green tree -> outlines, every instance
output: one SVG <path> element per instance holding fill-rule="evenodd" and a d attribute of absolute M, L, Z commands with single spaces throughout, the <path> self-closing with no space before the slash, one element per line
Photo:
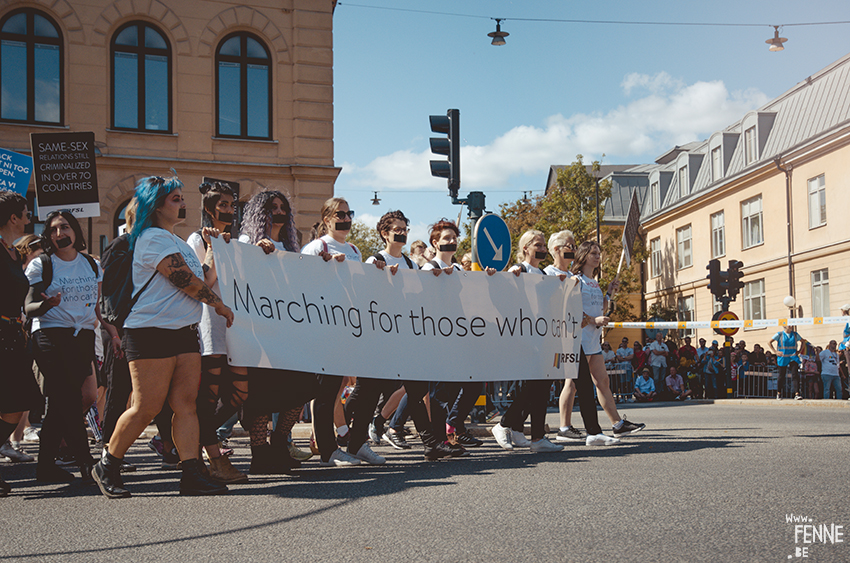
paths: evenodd
<path fill-rule="evenodd" d="M 368 226 L 360 220 L 354 220 L 349 234 L 347 240 L 357 246 L 361 252 L 364 260 L 369 257 L 384 249 L 385 245 L 378 235 L 376 230 Z"/>
<path fill-rule="evenodd" d="M 523 232 L 532 229 L 541 230 L 547 237 L 560 230 L 571 230 L 578 244 L 586 240 L 596 239 L 596 185 L 595 176 L 599 174 L 600 165 L 598 161 L 593 162 L 589 170 L 584 164 L 582 155 L 577 155 L 577 160 L 570 165 L 558 171 L 556 184 L 551 187 L 546 194 L 529 200 L 520 199 L 513 203 L 500 205 L 500 213 L 511 231 L 514 257 L 516 253 L 518 241 Z M 615 310 L 612 317 L 617 320 L 639 320 L 633 302 L 641 296 L 640 265 L 646 258 L 644 246 L 641 241 L 636 241 L 630 266 L 622 269 L 620 276 L 619 298 L 615 298 Z M 622 248 L 622 226 L 601 226 L 601 235 L 603 258 L 601 284 L 605 287 L 616 275 Z M 602 180 L 599 184 L 600 218 L 604 217 L 604 202 L 611 194 L 610 182 Z M 540 266 L 551 264 L 551 258 L 547 258 Z"/>

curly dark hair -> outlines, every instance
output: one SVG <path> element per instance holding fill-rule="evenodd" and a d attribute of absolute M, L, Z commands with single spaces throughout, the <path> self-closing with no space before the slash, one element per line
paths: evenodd
<path fill-rule="evenodd" d="M 199 185 L 199 190 L 202 195 L 202 227 L 214 227 L 213 216 L 217 205 L 222 195 L 228 195 L 235 198 L 234 190 L 228 185 L 217 181 L 215 182 L 205 182 Z"/>
<path fill-rule="evenodd" d="M 409 220 L 399 209 L 394 211 L 389 211 L 382 216 L 376 226 L 379 238 L 385 243 L 389 242 L 384 237 L 382 233 L 390 228 L 394 220 L 399 220 L 404 221 L 405 225 L 409 225 Z"/>
<path fill-rule="evenodd" d="M 0 226 L 6 225 L 13 214 L 19 217 L 23 217 L 23 212 L 27 205 L 27 199 L 19 193 L 8 190 L 0 190 Z"/>
<path fill-rule="evenodd" d="M 43 241 L 43 245 L 47 254 L 53 255 L 57 250 L 50 237 L 51 224 L 56 218 L 61 217 L 66 220 L 74 233 L 75 239 L 73 245 L 74 249 L 79 252 L 86 249 L 86 244 L 81 227 L 76 217 L 68 211 L 62 210 L 50 212 L 44 221 L 45 231 L 42 236 Z"/>
<path fill-rule="evenodd" d="M 279 237 L 288 251 L 298 252 L 300 248 L 297 241 L 294 217 L 295 212 L 288 198 L 283 192 L 276 190 L 264 190 L 254 195 L 245 206 L 241 233 L 247 235 L 251 244 L 256 244 L 259 240 L 269 237 L 273 227 L 271 209 L 273 199 L 277 198 L 281 200 L 287 211 L 287 221 L 280 226 Z"/>

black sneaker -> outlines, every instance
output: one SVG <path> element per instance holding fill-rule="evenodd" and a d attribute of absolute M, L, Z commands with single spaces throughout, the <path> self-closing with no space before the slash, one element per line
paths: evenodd
<path fill-rule="evenodd" d="M 346 449 L 348 445 L 350 437 L 350 430 L 343 435 L 337 435 L 336 438 L 337 443 L 340 448 Z"/>
<path fill-rule="evenodd" d="M 628 421 L 624 416 L 621 426 L 618 428 L 614 427 L 613 432 L 614 435 L 617 436 L 627 435 L 636 433 L 644 429 L 646 425 L 644 424 L 638 424 Z"/>
<path fill-rule="evenodd" d="M 385 440 L 393 447 L 400 450 L 411 449 L 411 446 L 407 442 L 401 433 L 393 431 L 389 429 L 383 434 L 383 439 Z"/>
<path fill-rule="evenodd" d="M 187 460 L 183 463 L 183 472 L 180 483 L 179 494 L 185 496 L 206 496 L 226 494 L 230 491 L 225 485 L 206 476 L 202 473 L 201 462 L 197 459 Z"/>
<path fill-rule="evenodd" d="M 584 441 L 585 438 L 581 431 L 578 430 L 571 426 L 570 426 L 565 430 L 559 430 L 556 436 L 556 441 Z"/>
<path fill-rule="evenodd" d="M 452 449 L 446 443 L 439 443 L 433 446 L 425 446 L 424 456 L 426 460 L 433 461 L 447 457 L 453 457 Z"/>
<path fill-rule="evenodd" d="M 483 443 L 483 441 L 474 437 L 467 428 L 463 433 L 457 433 L 455 436 L 455 443 L 456 443 L 466 448 L 477 447 L 481 446 Z"/>
<path fill-rule="evenodd" d="M 108 498 L 127 498 L 131 496 L 129 491 L 125 489 L 119 472 L 110 467 L 105 466 L 102 460 L 95 464 L 91 472 L 92 477 L 99 487 L 102 493 Z"/>
<path fill-rule="evenodd" d="M 445 445 L 450 449 L 451 453 L 451 457 L 462 457 L 470 455 L 470 454 L 462 445 L 454 443 L 454 444 L 450 442 L 446 442 Z"/>

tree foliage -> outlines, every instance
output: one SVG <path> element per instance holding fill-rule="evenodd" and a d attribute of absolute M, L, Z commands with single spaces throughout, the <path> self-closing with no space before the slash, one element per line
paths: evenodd
<path fill-rule="evenodd" d="M 577 160 L 569 166 L 558 171 L 556 184 L 549 189 L 547 193 L 529 200 L 522 199 L 500 206 L 500 212 L 511 233 L 513 257 L 516 257 L 518 239 L 526 230 L 533 229 L 542 231 L 547 238 L 555 232 L 566 230 L 573 232 L 577 244 L 596 238 L 596 184 L 595 175 L 599 174 L 600 164 L 597 160 L 592 163 L 590 172 L 584 163 L 582 155 L 578 155 Z M 631 297 L 641 297 L 641 263 L 645 260 L 646 252 L 643 243 L 638 239 L 635 243 L 630 267 L 624 265 L 620 275 L 619 298 L 615 298 L 615 310 L 612 317 L 617 320 L 637 320 L 641 313 L 635 312 Z M 603 224 L 600 230 L 603 254 L 602 271 L 600 285 L 604 288 L 616 275 L 622 249 L 622 226 L 607 226 Z M 604 201 L 612 195 L 610 181 L 599 181 L 600 220 L 604 218 Z M 550 256 L 540 266 L 544 267 L 552 262 Z"/>
<path fill-rule="evenodd" d="M 358 247 L 364 259 L 369 257 L 384 249 L 385 245 L 378 235 L 376 230 L 359 220 L 354 220 L 349 234 L 347 240 Z"/>

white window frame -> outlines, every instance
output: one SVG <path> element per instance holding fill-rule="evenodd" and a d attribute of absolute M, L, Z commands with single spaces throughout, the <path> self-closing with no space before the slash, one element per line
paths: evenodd
<path fill-rule="evenodd" d="M 721 147 L 717 147 L 712 150 L 710 155 L 711 159 L 712 181 L 717 181 L 721 179 L 723 174 L 722 167 L 722 158 Z"/>
<path fill-rule="evenodd" d="M 827 221 L 825 184 L 825 175 L 823 174 L 808 180 L 808 196 L 809 218 L 809 229 L 817 228 L 826 225 Z"/>
<path fill-rule="evenodd" d="M 655 278 L 661 276 L 661 237 L 650 240 L 650 277 Z"/>
<path fill-rule="evenodd" d="M 743 306 L 744 320 L 757 320 L 766 318 L 765 309 L 766 305 L 765 292 L 765 281 L 763 277 L 762 279 L 745 282 L 743 290 Z"/>
<path fill-rule="evenodd" d="M 725 212 L 722 210 L 715 213 L 710 216 L 711 239 L 711 258 L 714 259 L 725 256 L 726 252 L 725 241 Z"/>
<path fill-rule="evenodd" d="M 745 164 L 748 165 L 753 163 L 758 159 L 756 137 L 756 128 L 754 126 L 747 129 L 744 134 L 745 152 Z"/>
<path fill-rule="evenodd" d="M 764 234 L 763 215 L 762 196 L 759 195 L 741 202 L 742 232 L 742 249 L 746 249 L 760 245 L 764 243 Z M 752 230 L 755 224 L 758 232 L 754 238 Z"/>
<path fill-rule="evenodd" d="M 692 229 L 691 224 L 689 224 L 676 230 L 677 250 L 677 269 L 680 270 L 691 267 L 693 263 L 692 234 Z"/>
<path fill-rule="evenodd" d="M 679 322 L 695 321 L 695 299 L 693 295 L 684 295 L 677 298 L 677 318 Z M 687 336 L 695 337 L 696 333 L 695 329 L 691 328 L 679 330 L 679 335 L 682 339 Z"/>
<path fill-rule="evenodd" d="M 680 197 L 686 197 L 689 193 L 688 166 L 684 166 L 678 169 L 679 182 L 680 186 L 679 193 Z"/>
<path fill-rule="evenodd" d="M 829 280 L 828 267 L 820 270 L 811 271 L 812 305 L 812 317 L 820 317 L 829 316 L 830 307 L 829 292 Z"/>
<path fill-rule="evenodd" d="M 651 211 L 653 212 L 657 211 L 660 207 L 660 189 L 659 182 L 654 182 L 651 186 L 650 192 L 651 204 Z"/>

